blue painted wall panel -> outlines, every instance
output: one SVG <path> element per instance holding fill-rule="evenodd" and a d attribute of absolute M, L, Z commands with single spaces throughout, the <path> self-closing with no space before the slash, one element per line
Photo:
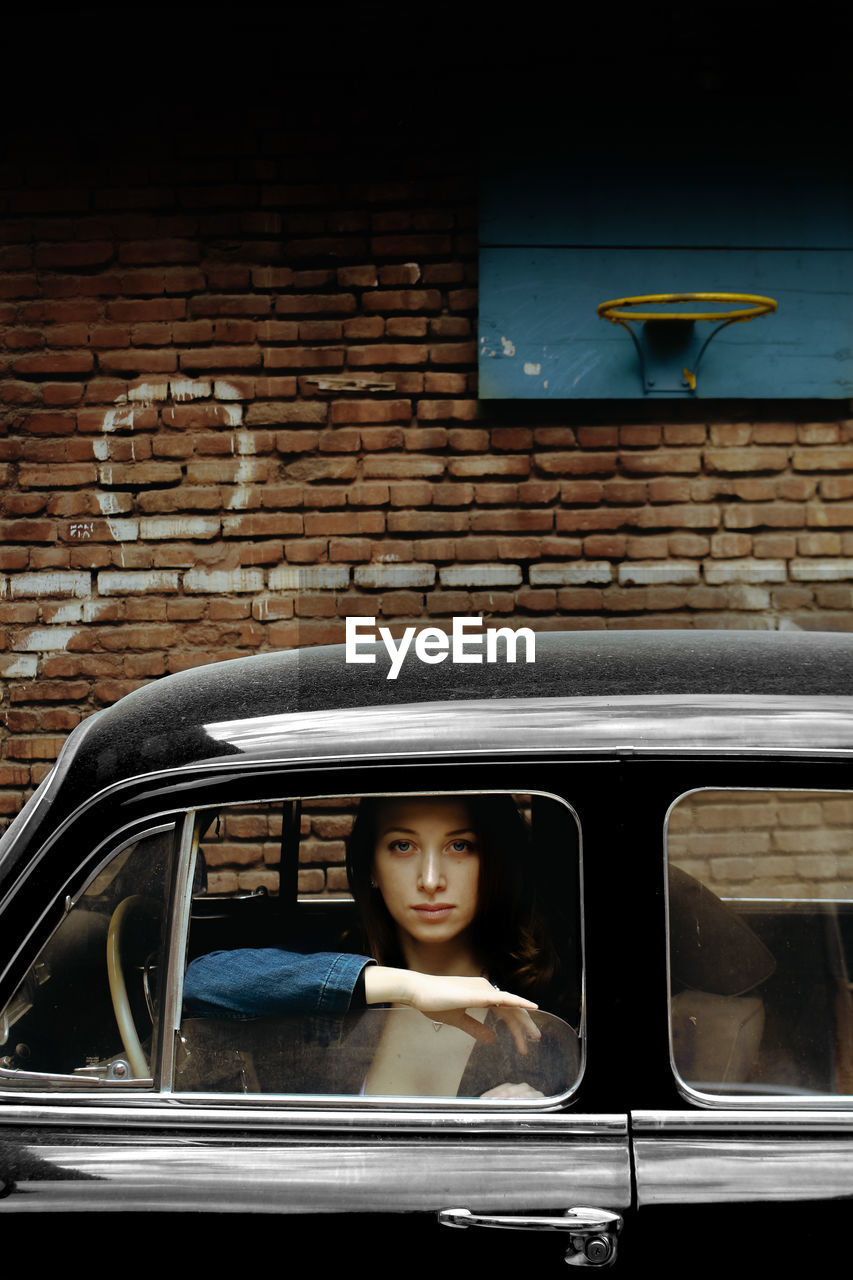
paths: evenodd
<path fill-rule="evenodd" d="M 480 317 L 480 396 L 486 398 L 564 399 L 626 399 L 643 397 L 638 358 L 627 331 L 596 316 L 597 303 L 634 294 L 720 290 L 770 295 L 779 301 L 778 313 L 724 329 L 710 343 L 698 372 L 698 398 L 847 398 L 853 396 L 853 251 L 653 248 L 485 248 L 481 250 Z M 711 327 L 696 325 L 705 334 Z"/>

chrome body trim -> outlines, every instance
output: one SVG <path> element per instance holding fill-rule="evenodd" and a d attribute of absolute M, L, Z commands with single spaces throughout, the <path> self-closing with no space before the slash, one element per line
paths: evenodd
<path fill-rule="evenodd" d="M 469 754 L 510 750 L 516 753 L 564 752 L 630 754 L 650 752 L 694 752 L 717 754 L 732 751 L 853 752 L 853 696 L 691 695 L 686 694 L 472 700 L 280 714 L 205 724 L 205 734 L 244 756 L 288 761 L 376 757 L 380 755 Z M 235 763 L 219 756 L 216 767 Z"/>
<path fill-rule="evenodd" d="M 0 1213 L 95 1210 L 144 1210 L 246 1213 L 436 1212 L 455 1202 L 483 1211 L 528 1212 L 532 1203 L 540 1212 L 563 1212 L 571 1204 L 591 1199 L 613 1210 L 628 1208 L 632 1198 L 626 1117 L 519 1117 L 404 1117 L 390 1112 L 346 1117 L 322 1113 L 269 1116 L 266 1132 L 257 1112 L 241 1111 L 229 1125 L 208 1110 L 193 1115 L 161 1107 L 152 1133 L 153 1108 L 118 1115 L 100 1108 L 90 1114 L 92 1126 L 80 1131 L 80 1112 L 73 1112 L 76 1132 L 69 1134 L 55 1110 L 48 1117 L 54 1132 L 4 1126 L 2 1133 L 8 1179 L 0 1204 Z M 8 1120 L 22 1121 L 21 1108 L 1 1109 L 0 1119 Z"/>
<path fill-rule="evenodd" d="M 737 1112 L 637 1112 L 632 1116 L 633 1144 L 638 1207 L 665 1204 L 754 1203 L 814 1201 L 853 1196 L 853 1112 L 788 1112 L 768 1110 L 761 1114 Z"/>
<path fill-rule="evenodd" d="M 528 1211 L 532 1203 L 545 1213 L 588 1199 L 617 1210 L 630 1206 L 630 1173 L 627 1147 L 578 1142 L 567 1146 L 533 1140 L 436 1143 L 420 1140 L 349 1141 L 346 1145 L 281 1139 L 262 1143 L 177 1139 L 140 1143 L 116 1136 L 112 1140 L 73 1145 L 44 1143 L 19 1150 L 17 1162 L 22 1174 L 12 1180 L 0 1202 L 0 1213 L 95 1210 L 248 1213 L 440 1212 L 449 1202 L 461 1202 L 475 1210 Z"/>
<path fill-rule="evenodd" d="M 690 1204 L 824 1200 L 853 1196 L 853 1132 L 845 1138 L 825 1138 L 783 1139 L 757 1136 L 750 1138 L 687 1138 L 663 1137 L 635 1139 L 633 1143 L 638 1207 L 656 1204 Z"/>

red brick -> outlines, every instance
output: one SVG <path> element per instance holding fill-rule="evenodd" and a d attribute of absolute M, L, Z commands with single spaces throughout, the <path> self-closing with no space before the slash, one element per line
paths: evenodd
<path fill-rule="evenodd" d="M 257 289 L 267 289 L 276 290 L 290 287 L 293 282 L 294 274 L 292 269 L 288 267 L 265 266 L 252 269 L 252 284 Z"/>
<path fill-rule="evenodd" d="M 114 257 L 114 247 L 111 241 L 74 241 L 68 243 L 36 245 L 35 256 L 36 266 L 40 268 L 77 270 L 87 267 L 104 265 Z"/>
<path fill-rule="evenodd" d="M 261 352 L 259 348 L 251 346 L 240 346 L 236 347 L 221 347 L 181 351 L 179 355 L 180 369 L 190 371 L 200 371 L 239 368 L 245 369 L 258 367 L 261 363 Z"/>
<path fill-rule="evenodd" d="M 555 452 L 533 454 L 533 460 L 536 468 L 548 474 L 590 475 L 599 474 L 612 474 L 617 469 L 617 456 L 611 453 L 573 453 Z"/>
<path fill-rule="evenodd" d="M 332 403 L 330 419 L 332 423 L 374 423 L 407 422 L 411 419 L 412 413 L 411 401 L 407 399 L 383 400 L 377 398 L 368 400 L 340 400 Z"/>
<path fill-rule="evenodd" d="M 66 352 L 44 352 L 21 357 L 14 361 L 12 366 L 17 373 L 38 375 L 86 373 L 93 369 L 94 359 L 89 351 L 68 351 Z"/>
<path fill-rule="evenodd" d="M 430 363 L 435 365 L 450 364 L 475 364 L 477 359 L 477 347 L 475 342 L 469 342 L 432 344 L 429 349 Z"/>
<path fill-rule="evenodd" d="M 109 318 L 119 324 L 128 324 L 150 322 L 159 322 L 184 319 L 187 305 L 179 299 L 156 298 L 148 300 L 134 300 L 118 299 L 110 303 L 107 308 Z"/>
<path fill-rule="evenodd" d="M 118 257 L 122 263 L 133 264 L 159 264 L 192 263 L 198 261 L 200 250 L 200 244 L 194 239 L 164 239 L 139 241 L 127 241 L 120 244 Z"/>
<path fill-rule="evenodd" d="M 399 257 L 416 258 L 446 256 L 451 250 L 451 238 L 447 235 L 438 234 L 434 235 L 426 234 L 422 235 L 384 235 L 374 236 L 371 241 L 372 254 L 378 257 Z"/>
<path fill-rule="evenodd" d="M 689 473 L 700 472 L 702 464 L 702 455 L 699 450 L 677 449 L 661 449 L 651 453 L 625 453 L 620 455 L 620 463 L 627 472 L 648 474 Z"/>
<path fill-rule="evenodd" d="M 347 364 L 353 368 L 380 367 L 390 365 L 414 365 L 425 364 L 427 357 L 427 348 L 419 344 L 378 344 L 370 346 L 350 346 L 346 352 Z"/>
<path fill-rule="evenodd" d="M 404 443 L 407 451 L 420 451 L 440 449 L 444 449 L 448 441 L 448 434 L 445 427 L 411 427 L 403 430 Z M 369 427 L 368 432 L 373 431 Z"/>
<path fill-rule="evenodd" d="M 381 312 L 410 311 L 427 312 L 440 310 L 442 303 L 441 292 L 436 289 L 402 289 L 367 292 L 362 295 L 362 304 L 367 312 Z"/>
<path fill-rule="evenodd" d="M 104 372 L 154 373 L 171 372 L 177 369 L 178 359 L 175 353 L 169 350 L 134 350 L 102 352 L 98 357 L 99 369 Z"/>
<path fill-rule="evenodd" d="M 444 395 L 457 396 L 465 392 L 467 385 L 466 374 L 458 373 L 427 371 L 424 376 L 424 391 L 429 395 Z"/>
<path fill-rule="evenodd" d="M 344 361 L 344 349 L 337 347 L 294 347 L 292 348 L 266 348 L 263 353 L 263 361 L 265 368 L 273 369 L 284 368 L 304 368 L 309 369 L 342 368 Z"/>
<path fill-rule="evenodd" d="M 783 449 L 759 448 L 754 446 L 749 448 L 716 450 L 710 448 L 704 452 L 705 465 L 709 470 L 728 473 L 735 472 L 764 471 L 779 471 L 787 466 L 787 451 Z M 687 468 L 667 467 L 666 470 L 683 470 Z"/>

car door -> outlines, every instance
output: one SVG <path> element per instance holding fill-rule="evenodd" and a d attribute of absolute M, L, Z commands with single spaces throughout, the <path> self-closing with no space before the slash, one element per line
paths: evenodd
<path fill-rule="evenodd" d="M 642 854 L 655 891 L 658 932 L 638 975 L 648 994 L 633 1025 L 632 1039 L 645 1045 L 630 1111 L 637 1211 L 633 1241 L 653 1266 L 665 1269 L 694 1252 L 697 1240 L 713 1241 L 713 1252 L 740 1275 L 766 1264 L 781 1268 L 842 1265 L 847 1252 L 838 1204 L 853 1195 L 850 963 L 853 892 L 853 794 L 845 763 L 806 756 L 795 758 L 633 762 L 626 766 L 623 794 L 646 838 Z"/>
<path fill-rule="evenodd" d="M 470 1267 L 472 1259 L 521 1257 L 551 1266 L 567 1255 L 582 1266 L 612 1263 L 632 1197 L 626 1082 L 613 1068 L 628 993 L 605 980 L 628 912 L 605 851 L 611 839 L 618 766 L 613 760 L 562 761 L 538 759 L 392 760 L 361 766 L 230 769 L 144 783 L 66 827 L 60 843 L 65 852 L 92 830 L 106 833 L 72 869 L 50 848 L 34 861 L 51 893 L 34 926 L 36 900 L 12 895 L 6 906 L 20 941 L 7 985 L 7 1043 L 16 1047 L 3 1069 L 4 1213 L 93 1209 L 167 1214 L 176 1208 L 243 1219 L 265 1233 L 284 1214 L 291 1240 L 334 1219 L 373 1239 L 407 1221 L 450 1270 Z M 281 1076 L 294 1051 L 277 1018 L 208 1018 L 200 1032 L 180 1007 L 188 956 L 273 942 L 311 953 L 339 930 L 352 906 L 342 892 L 342 843 L 354 802 L 389 796 L 511 797 L 534 834 L 524 858 L 535 861 L 549 926 L 562 954 L 562 976 L 552 990 L 577 1049 L 564 1082 L 535 1098 L 356 1095 L 310 1084 L 299 1073 Z M 58 939 L 101 990 L 97 1044 L 80 1018 L 74 1024 L 75 1044 L 61 1060 L 55 1047 L 41 1048 L 37 1072 L 24 1034 L 37 1022 L 28 1000 L 59 1043 L 69 1014 L 38 985 L 46 952 Z M 159 844 L 159 894 L 149 891 L 147 846 L 109 829 L 115 825 Z M 104 928 L 114 947 L 105 995 L 100 950 Z M 95 903 L 96 924 L 87 918 L 82 946 L 69 922 Z M 165 819 L 165 795 L 182 805 Z"/>

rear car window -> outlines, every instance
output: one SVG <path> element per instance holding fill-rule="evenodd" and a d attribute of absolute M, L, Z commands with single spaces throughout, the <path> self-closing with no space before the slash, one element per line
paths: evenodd
<path fill-rule="evenodd" d="M 809 790 L 700 789 L 679 798 L 671 808 L 667 825 L 671 1053 L 675 1074 L 688 1090 L 705 1096 L 792 1099 L 853 1094 L 853 1007 L 849 974 L 853 944 L 853 795 L 845 792 Z"/>

